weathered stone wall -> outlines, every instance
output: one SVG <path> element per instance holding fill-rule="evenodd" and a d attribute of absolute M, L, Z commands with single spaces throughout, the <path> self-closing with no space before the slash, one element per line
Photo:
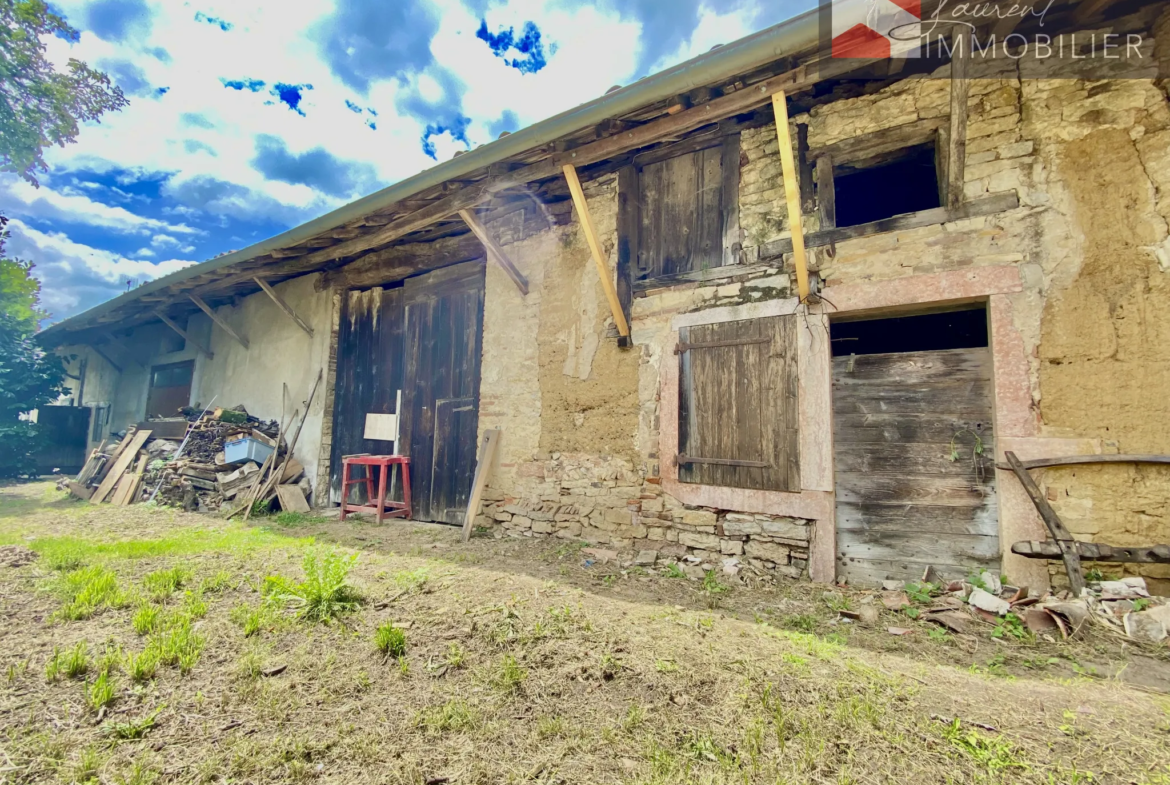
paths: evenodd
<path fill-rule="evenodd" d="M 827 287 L 866 284 L 913 287 L 913 276 L 988 267 L 1017 267 L 1022 290 L 1003 294 L 998 312 L 1019 344 L 1023 398 L 998 427 L 1001 445 L 1027 440 L 1033 448 L 1055 456 L 1070 438 L 1104 451 L 1170 453 L 1170 113 L 1165 92 L 1152 81 L 1021 81 L 1010 63 L 998 63 L 971 84 L 965 198 L 1015 192 L 1021 206 L 1007 212 L 840 242 L 833 253 L 814 248 L 810 262 Z M 615 348 L 609 313 L 576 221 L 507 246 L 534 286 L 524 299 L 501 271 L 489 266 L 481 426 L 503 428 L 502 454 L 479 522 L 515 536 L 557 535 L 678 558 L 685 552 L 705 566 L 728 560 L 786 574 L 805 574 L 810 521 L 683 505 L 659 486 L 659 394 L 663 362 L 673 362 L 671 318 L 684 312 L 793 296 L 785 265 L 649 293 L 633 302 L 632 349 Z M 1170 470 L 1122 465 L 1038 472 L 1053 504 L 1077 535 L 1121 545 L 1170 542 Z M 873 94 L 826 104 L 792 120 L 806 125 L 814 148 L 920 120 L 944 119 L 950 110 L 948 81 L 915 77 Z M 747 261 L 760 245 L 789 234 L 774 127 L 770 125 L 742 132 L 740 216 Z M 585 185 L 611 268 L 614 264 L 616 195 L 612 176 Z M 1170 592 L 1170 571 L 1163 567 L 1128 567 Z M 818 229 L 816 215 L 804 216 L 806 232 Z M 1000 472 L 1000 485 L 1015 479 Z"/>

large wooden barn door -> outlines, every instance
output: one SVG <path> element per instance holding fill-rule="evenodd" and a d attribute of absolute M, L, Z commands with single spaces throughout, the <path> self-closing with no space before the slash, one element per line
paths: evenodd
<path fill-rule="evenodd" d="M 485 267 L 481 261 L 449 267 L 405 281 L 406 387 L 404 391 L 404 444 L 410 447 L 414 519 L 455 523 L 462 523 L 475 471 Z"/>
<path fill-rule="evenodd" d="M 366 413 L 396 414 L 396 392 L 404 386 L 405 355 L 404 350 L 404 290 L 400 288 L 379 288 L 363 291 L 351 291 L 343 296 L 339 328 L 331 453 L 331 498 L 340 500 L 341 456 L 363 453 L 387 454 L 395 447 L 389 442 L 364 439 Z M 400 478 L 396 478 L 392 498 L 401 498 Z"/>
<path fill-rule="evenodd" d="M 919 580 L 930 565 L 944 578 L 963 577 L 974 569 L 987 569 L 998 575 L 1000 556 L 994 486 L 990 350 L 986 347 L 842 356 L 833 358 L 838 576 L 856 584 L 874 584 L 888 578 Z"/>

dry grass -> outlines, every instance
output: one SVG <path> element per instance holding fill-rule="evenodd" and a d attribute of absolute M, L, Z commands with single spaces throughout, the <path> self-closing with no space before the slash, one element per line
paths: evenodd
<path fill-rule="evenodd" d="M 98 507 L 64 501 L 45 484 L 0 488 L 0 543 L 28 544 L 44 556 L 29 566 L 0 569 L 0 782 L 207 783 L 225 782 L 466 783 L 859 783 L 902 782 L 1169 783 L 1170 705 L 1165 697 L 1092 675 L 1084 662 L 1095 656 L 1102 674 L 1125 663 L 1105 642 L 1058 648 L 1030 642 L 932 640 L 924 630 L 912 641 L 836 625 L 817 588 L 796 584 L 770 591 L 721 590 L 657 575 L 587 571 L 565 544 L 481 540 L 461 545 L 456 531 L 425 525 L 260 521 L 252 528 L 168 510 Z M 345 605 L 329 624 L 263 593 L 273 575 L 287 588 L 315 580 L 303 573 L 306 553 L 324 563 L 330 550 L 342 558 L 361 553 L 343 580 L 318 581 Z M 94 566 L 113 574 L 119 596 L 77 619 L 60 611 L 77 600 L 62 589 L 71 573 Z M 389 658 L 375 643 L 376 630 L 403 630 L 406 652 Z"/>

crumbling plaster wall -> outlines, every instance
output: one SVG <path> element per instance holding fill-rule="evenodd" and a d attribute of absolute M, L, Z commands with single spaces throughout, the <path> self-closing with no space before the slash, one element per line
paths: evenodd
<path fill-rule="evenodd" d="M 890 292 L 913 289 L 914 277 L 982 268 L 1018 269 L 1020 286 L 998 291 L 989 315 L 1005 345 L 993 347 L 998 362 L 1010 358 L 1021 389 L 997 393 L 997 446 L 1027 458 L 1087 451 L 1170 452 L 1170 310 L 1166 276 L 1170 274 L 1170 135 L 1165 94 L 1151 81 L 1021 81 L 1010 63 L 994 63 L 971 84 L 965 198 L 1013 192 L 1020 207 L 991 215 L 850 240 L 812 251 L 811 264 L 829 289 L 864 284 Z M 632 349 L 618 351 L 602 331 L 610 325 L 608 310 L 575 223 L 509 248 L 530 278 L 541 280 L 524 303 L 504 274 L 489 266 L 484 365 L 484 426 L 504 425 L 503 453 L 480 524 L 501 523 L 512 535 L 554 534 L 623 546 L 680 545 L 706 559 L 743 552 L 746 531 L 767 530 L 736 511 L 688 508 L 660 490 L 659 395 L 663 362 L 673 362 L 670 323 L 675 314 L 790 295 L 789 265 L 656 292 L 633 301 Z M 1077 534 L 1120 545 L 1170 541 L 1166 510 L 1170 480 L 1164 467 L 1093 467 L 1037 473 L 1058 510 Z M 823 105 L 792 121 L 807 124 L 813 148 L 922 119 L 945 118 L 949 112 L 949 83 L 944 79 L 910 78 L 874 94 Z M 774 125 L 767 125 L 742 134 L 740 205 L 745 261 L 752 261 L 759 245 L 789 234 Z M 1016 538 L 1044 536 L 1042 526 L 1012 475 L 998 472 L 1001 513 L 1019 519 L 1003 533 L 1005 551 Z M 571 426 L 590 414 L 569 402 L 616 406 L 628 444 L 602 429 L 582 440 Z M 612 269 L 615 195 L 607 180 L 586 186 Z M 788 556 L 767 566 L 799 575 L 806 555 L 794 539 Z M 601 399 L 562 392 L 595 376 L 607 382 Z M 1010 557 L 1004 561 L 1030 579 L 1052 567 Z M 625 365 L 597 365 L 605 351 L 638 363 L 635 377 Z M 1166 569 L 1146 567 L 1136 569 L 1153 580 Z M 818 229 L 816 215 L 805 215 L 806 232 Z M 633 408 L 636 427 L 623 424 Z"/>

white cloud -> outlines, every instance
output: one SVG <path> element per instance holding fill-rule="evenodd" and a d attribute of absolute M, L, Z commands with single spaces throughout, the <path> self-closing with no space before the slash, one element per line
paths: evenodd
<path fill-rule="evenodd" d="M 194 234 L 199 231 L 184 224 L 176 224 L 138 215 L 122 207 L 110 206 L 94 200 L 72 188 L 55 191 L 49 181 L 37 188 L 19 179 L 14 175 L 0 175 L 0 188 L 7 196 L 4 206 L 5 211 L 11 214 L 55 223 L 85 224 L 125 234 L 148 234 L 161 230 L 182 234 Z"/>
<path fill-rule="evenodd" d="M 9 221 L 10 234 L 8 250 L 12 256 L 35 261 L 34 274 L 42 283 L 42 303 L 56 318 L 68 315 L 80 308 L 88 308 L 125 290 L 126 280 L 140 283 L 177 271 L 195 263 L 187 260 L 173 259 L 157 262 L 128 259 L 116 253 L 75 242 L 62 233 L 46 233 L 33 228 L 18 219 Z"/>

